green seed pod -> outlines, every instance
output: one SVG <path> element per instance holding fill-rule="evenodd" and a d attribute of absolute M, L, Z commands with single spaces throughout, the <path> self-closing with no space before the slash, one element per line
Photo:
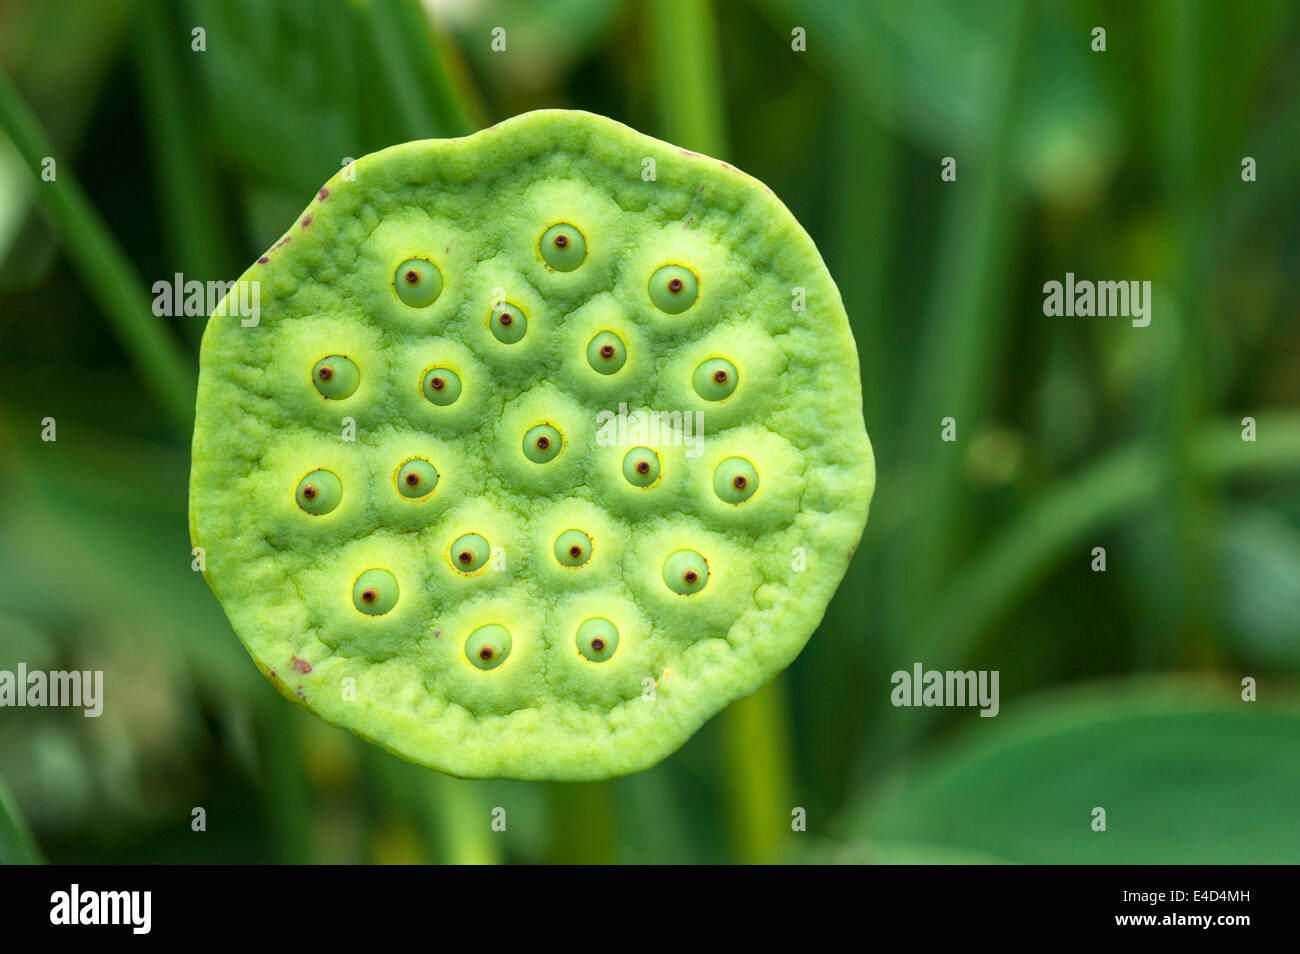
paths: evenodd
<path fill-rule="evenodd" d="M 698 279 L 694 272 L 682 265 L 664 265 L 653 273 L 648 284 L 648 293 L 653 303 L 661 310 L 669 314 L 679 314 L 692 306 L 698 297 Z"/>
<path fill-rule="evenodd" d="M 413 458 L 400 466 L 395 475 L 395 484 L 400 494 L 405 498 L 411 500 L 423 499 L 433 492 L 439 479 L 439 473 L 431 462 L 421 458 Z"/>
<path fill-rule="evenodd" d="M 607 619 L 597 617 L 585 620 L 576 631 L 576 644 L 579 653 L 588 660 L 594 662 L 603 662 L 609 659 L 617 649 L 619 641 L 619 633 L 617 627 Z"/>
<path fill-rule="evenodd" d="M 437 406 L 448 406 L 454 403 L 460 397 L 462 390 L 461 378 L 453 371 L 444 367 L 435 367 L 426 372 L 422 381 L 422 391 L 426 399 Z"/>
<path fill-rule="evenodd" d="M 661 458 L 654 450 L 644 446 L 631 448 L 624 457 L 622 467 L 625 479 L 634 486 L 643 488 L 650 487 L 658 481 L 662 468 Z"/>
<path fill-rule="evenodd" d="M 754 465 L 744 458 L 732 456 L 721 461 L 715 470 L 713 486 L 718 497 L 726 503 L 740 504 L 752 497 L 759 485 L 759 477 Z"/>
<path fill-rule="evenodd" d="M 706 360 L 696 368 L 692 380 L 695 391 L 700 397 L 708 401 L 720 401 L 730 396 L 736 389 L 738 382 L 738 373 L 735 365 L 727 359 L 718 357 Z"/>
<path fill-rule="evenodd" d="M 579 267 L 586 258 L 587 248 L 585 237 L 575 226 L 567 223 L 558 223 L 550 227 L 542 234 L 538 247 L 541 257 L 552 269 L 562 272 L 569 272 Z"/>
<path fill-rule="evenodd" d="M 412 258 L 401 263 L 394 272 L 393 285 L 398 298 L 405 304 L 414 308 L 423 308 L 432 304 L 439 296 L 443 289 L 443 277 L 441 271 L 430 260 L 419 258 Z"/>
<path fill-rule="evenodd" d="M 313 382 L 318 392 L 327 399 L 341 400 L 351 396 L 356 390 L 359 384 L 360 376 L 359 370 L 355 362 L 343 355 L 330 355 L 319 360 L 312 369 Z"/>
<path fill-rule="evenodd" d="M 569 567 L 577 567 L 585 565 L 590 559 L 593 551 L 593 544 L 590 536 L 581 530 L 571 529 L 560 534 L 557 538 L 554 545 L 554 553 L 557 560 L 561 565 Z"/>
<path fill-rule="evenodd" d="M 491 554 L 491 549 L 486 538 L 476 533 L 468 533 L 459 537 L 454 541 L 449 550 L 449 558 L 453 566 L 462 573 L 473 573 L 485 565 Z"/>
<path fill-rule="evenodd" d="M 489 326 L 494 336 L 503 343 L 508 344 L 516 343 L 524 337 L 527 327 L 527 319 L 522 309 L 510 302 L 501 302 L 492 307 L 489 317 Z"/>
<path fill-rule="evenodd" d="M 392 610 L 398 601 L 399 591 L 397 581 L 391 572 L 385 569 L 373 568 L 365 571 L 358 576 L 353 585 L 353 603 L 360 612 L 372 616 L 384 615 Z"/>
<path fill-rule="evenodd" d="M 465 656 L 477 668 L 485 671 L 497 668 L 505 662 L 509 656 L 512 648 L 512 639 L 508 630 L 500 624 L 488 624 L 479 627 L 472 632 L 465 642 Z"/>
<path fill-rule="evenodd" d="M 330 513 L 338 507 L 342 494 L 342 484 L 337 475 L 328 470 L 318 469 L 309 473 L 302 478 L 297 486 L 296 495 L 298 506 L 307 513 L 318 516 Z"/>
<path fill-rule="evenodd" d="M 541 424 L 530 428 L 524 436 L 522 444 L 523 452 L 530 461 L 540 464 L 551 462 L 559 453 L 563 444 L 563 438 L 560 432 L 553 426 L 549 424 Z"/>
<path fill-rule="evenodd" d="M 199 359 L 189 496 L 192 545 L 206 551 L 206 579 L 255 664 L 289 700 L 410 760 L 457 777 L 580 781 L 644 771 L 669 756 L 725 706 L 756 691 L 795 660 L 820 621 L 862 535 L 874 486 L 874 458 L 863 425 L 858 353 L 838 289 L 807 232 L 763 185 L 725 162 L 679 149 L 591 113 L 542 109 L 464 138 L 400 143 L 356 160 L 311 196 L 309 208 L 236 281 L 260 284 L 260 322 L 250 328 L 221 308 L 207 322 Z M 486 623 L 502 626 L 520 645 L 494 673 L 467 661 L 464 641 Z M 740 507 L 724 502 L 714 484 L 720 462 L 735 454 L 761 470 L 761 487 Z M 574 647 L 579 626 L 593 617 L 612 620 L 622 638 L 606 666 Z M 600 557 L 570 572 L 547 549 L 569 527 L 601 541 Z M 526 335 L 506 345 L 483 325 L 503 296 L 527 311 Z M 428 498 L 405 497 L 400 466 L 418 458 L 445 470 Z M 607 378 L 592 369 L 592 339 L 608 330 L 625 346 L 626 364 Z M 347 399 L 317 388 L 322 357 L 334 364 L 325 387 L 347 384 L 343 355 L 360 370 L 359 384 Z M 694 375 L 705 359 L 730 359 L 728 389 Z M 308 471 L 318 486 L 304 507 L 289 500 Z M 328 467 L 349 496 L 339 503 L 315 467 Z M 636 174 L 642 158 L 655 162 L 654 184 Z M 635 421 L 619 412 L 624 403 L 646 413 Z M 363 570 L 369 584 L 347 599 Z"/>
<path fill-rule="evenodd" d="M 709 580 L 709 566 L 705 558 L 696 551 L 683 549 L 672 553 L 664 562 L 662 575 L 664 582 L 673 592 L 683 595 L 691 595 L 703 589 Z"/>
<path fill-rule="evenodd" d="M 613 374 L 618 371 L 625 365 L 627 358 L 626 345 L 618 335 L 610 331 L 602 331 L 593 337 L 587 348 L 587 359 L 591 367 L 598 372 L 605 375 Z"/>

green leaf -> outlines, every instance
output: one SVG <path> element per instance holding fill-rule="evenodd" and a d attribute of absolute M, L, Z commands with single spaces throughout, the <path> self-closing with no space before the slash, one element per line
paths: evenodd
<path fill-rule="evenodd" d="M 43 860 L 35 841 L 20 815 L 16 805 L 4 783 L 0 779 L 0 864 L 40 864 Z"/>
<path fill-rule="evenodd" d="M 1300 709 L 1243 702 L 1234 691 L 1219 693 L 1191 680 L 1150 681 L 1055 698 L 1018 713 L 987 720 L 972 714 L 968 730 L 923 765 L 899 777 L 849 815 L 846 831 L 852 838 L 909 842 L 991 854 L 1022 863 L 1175 864 L 1294 863 L 1300 856 L 1300 831 L 1293 822 L 1300 799 Z M 1106 831 L 1093 831 L 1094 809 L 1105 809 Z M 1265 683 L 1260 692 L 1265 698 L 1277 688 Z"/>

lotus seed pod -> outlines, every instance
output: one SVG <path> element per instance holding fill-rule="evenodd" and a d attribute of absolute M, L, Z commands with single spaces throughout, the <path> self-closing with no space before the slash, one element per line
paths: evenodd
<path fill-rule="evenodd" d="M 857 352 L 837 289 L 809 237 L 771 192 L 730 165 L 648 138 L 601 116 L 554 110 L 526 114 L 464 139 L 405 143 L 359 159 L 328 182 L 294 226 L 241 277 L 261 284 L 257 323 L 219 307 L 208 320 L 201 351 L 190 497 L 192 545 L 206 549 L 206 578 L 254 660 L 284 697 L 407 758 L 455 776 L 582 780 L 640 771 L 670 755 L 722 707 L 753 692 L 794 660 L 822 617 L 864 529 L 874 484 L 874 462 L 863 424 Z M 654 182 L 638 175 L 645 156 L 658 167 Z"/>
<path fill-rule="evenodd" d="M 321 359 L 312 369 L 312 377 L 317 389 L 324 398 L 335 400 L 341 400 L 351 396 L 357 389 L 361 375 L 356 364 L 344 355 L 332 355 Z"/>

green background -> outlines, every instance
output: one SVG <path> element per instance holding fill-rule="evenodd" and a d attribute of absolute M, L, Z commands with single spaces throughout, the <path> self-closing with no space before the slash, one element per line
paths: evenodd
<path fill-rule="evenodd" d="M 60 709 L 0 709 L 0 859 L 15 861 L 588 862 L 1300 862 L 1300 187 L 1300 9 L 1285 0 L 804 2 L 361 0 L 16 0 L 0 9 L 0 669 L 103 669 L 107 703 L 99 719 Z M 819 631 L 788 673 L 720 716 L 654 770 L 601 784 L 458 781 L 407 764 L 288 705 L 257 672 L 191 562 L 185 504 L 199 318 L 154 318 L 149 287 L 160 279 L 231 280 L 272 242 L 344 160 L 408 139 L 462 135 L 520 112 L 550 105 L 588 109 L 733 164 L 768 183 L 814 237 L 841 288 L 861 353 L 866 422 L 878 455 L 879 485 L 863 544 Z M 1081 279 L 1152 281 L 1152 322 L 1044 317 L 1042 285 L 1069 272 Z M 999 671 L 1001 712 L 891 707 L 891 672 L 924 667 Z M 56 182 L 37 178 L 43 156 L 57 158 Z M 942 157 L 957 159 L 957 181 L 940 181 Z M 1241 701 L 1242 678 L 1257 679 L 1258 702 Z M 957 420 L 957 442 L 940 441 L 942 418 Z M 57 419 L 57 443 L 40 440 L 44 417 Z M 1257 182 L 1241 181 L 1244 156 L 1257 160 Z M 1096 546 L 1107 549 L 1106 573 L 1090 570 Z M 1256 419 L 1258 440 L 1241 440 L 1243 417 Z M 194 807 L 206 809 L 207 831 L 191 831 Z M 1107 29 L 1105 53 L 1091 50 L 1095 26 Z M 505 28 L 506 51 L 491 50 L 492 28 Z M 791 50 L 793 28 L 806 30 L 807 51 Z M 206 51 L 191 49 L 193 27 L 205 29 Z"/>

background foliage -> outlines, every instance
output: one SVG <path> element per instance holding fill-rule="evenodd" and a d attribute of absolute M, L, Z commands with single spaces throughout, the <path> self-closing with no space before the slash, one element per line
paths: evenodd
<path fill-rule="evenodd" d="M 60 710 L 0 710 L 0 859 L 72 861 L 857 861 L 1300 862 L 1300 409 L 1300 207 L 1300 9 L 1285 0 L 787 2 L 370 0 L 12 0 L 0 11 L 0 667 L 104 669 L 109 702 L 99 720 Z M 813 235 L 840 285 L 861 351 L 867 423 L 881 468 L 872 519 L 846 581 L 805 653 L 776 683 L 731 708 L 657 769 L 602 784 L 573 785 L 453 780 L 403 762 L 287 705 L 255 670 L 190 560 L 186 510 L 189 423 L 201 319 L 154 319 L 147 289 L 159 278 L 231 279 L 276 238 L 342 161 L 410 138 L 456 136 L 543 105 L 585 108 L 732 163 L 770 184 Z M 1041 285 L 1071 270 L 1081 278 L 1152 280 L 1153 324 L 1043 317 Z M 890 673 L 919 661 L 931 669 L 999 669 L 1002 713 L 890 707 Z M 44 155 L 59 159 L 57 184 L 35 178 Z M 958 182 L 939 182 L 940 157 L 958 158 Z M 791 807 L 807 809 L 809 832 L 790 834 Z M 1108 833 L 1088 829 L 1093 806 L 1108 809 Z M 508 831 L 490 832 L 489 810 L 507 807 Z M 1242 677 L 1258 679 L 1259 702 L 1240 701 Z M 944 416 L 958 420 L 957 444 L 938 440 Z M 1092 547 L 1107 548 L 1108 572 L 1090 572 Z M 44 416 L 58 419 L 58 443 L 39 440 Z M 1240 440 L 1242 417 L 1258 419 L 1258 442 Z M 208 832 L 191 832 L 190 810 L 207 808 Z M 807 53 L 791 52 L 792 27 L 807 29 Z M 1245 155 L 1257 158 L 1258 182 L 1240 180 Z M 1096 25 L 1108 29 L 1106 53 L 1089 50 Z M 507 52 L 490 51 L 494 26 L 507 28 Z M 191 51 L 193 27 L 206 29 L 206 52 Z"/>

